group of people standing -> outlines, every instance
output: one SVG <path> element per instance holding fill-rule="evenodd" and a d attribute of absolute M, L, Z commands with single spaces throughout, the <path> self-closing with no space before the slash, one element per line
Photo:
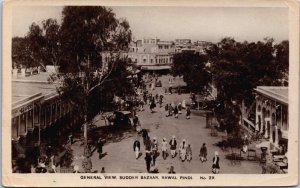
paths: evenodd
<path fill-rule="evenodd" d="M 172 137 L 168 142 L 166 138 L 162 138 L 161 147 L 161 154 L 163 159 L 166 160 L 169 155 L 168 150 L 169 149 L 170 149 L 170 153 L 172 158 L 175 158 L 178 153 L 179 157 L 179 158 L 183 163 L 186 159 L 189 163 L 192 159 L 192 149 L 191 144 L 188 143 L 186 139 L 183 139 L 179 145 L 178 143 L 175 136 L 172 136 Z M 148 134 L 147 130 L 143 129 L 142 132 L 143 139 L 143 143 L 145 147 L 145 157 L 144 157 L 146 164 L 146 168 L 148 172 L 152 172 L 150 170 L 151 166 L 154 167 L 156 166 L 156 160 L 159 155 L 159 145 L 158 141 L 156 137 L 153 137 L 152 142 Z M 136 138 L 133 144 L 133 148 L 135 155 L 135 157 L 138 161 L 138 159 L 141 155 L 141 145 L 139 140 L 137 139 Z M 215 156 L 213 158 L 212 172 L 214 173 L 218 173 L 220 168 L 219 163 L 219 161 L 218 152 L 215 152 Z M 200 160 L 202 163 L 207 161 L 207 148 L 205 143 L 204 142 L 200 149 L 200 155 L 199 153 Z"/>
<path fill-rule="evenodd" d="M 169 117 L 174 115 L 175 118 L 178 118 L 178 115 L 181 114 L 182 114 L 182 110 L 185 109 L 186 109 L 186 119 L 190 119 L 190 116 L 191 112 L 190 107 L 185 105 L 185 101 L 183 101 L 184 106 L 180 101 L 176 106 L 174 102 L 165 105 L 166 117 Z"/>

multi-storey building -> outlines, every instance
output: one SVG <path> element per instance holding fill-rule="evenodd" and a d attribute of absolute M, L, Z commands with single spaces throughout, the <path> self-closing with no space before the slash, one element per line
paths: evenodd
<path fill-rule="evenodd" d="M 129 47 L 129 51 L 127 52 L 121 52 L 122 56 L 126 56 L 132 60 L 132 62 L 135 62 L 138 67 L 142 70 L 169 70 L 171 67 L 172 62 L 173 64 L 173 55 L 175 52 L 175 47 L 174 42 L 170 41 L 161 41 L 160 39 L 154 38 L 156 39 L 147 39 L 139 40 L 132 42 L 130 46 Z M 107 63 L 112 56 L 112 52 L 102 52 L 102 59 L 103 63 Z"/>

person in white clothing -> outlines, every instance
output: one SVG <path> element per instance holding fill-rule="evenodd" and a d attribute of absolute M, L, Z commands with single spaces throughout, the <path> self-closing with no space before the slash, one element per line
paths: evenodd
<path fill-rule="evenodd" d="M 184 162 L 186 158 L 186 154 L 187 144 L 185 139 L 183 139 L 182 143 L 180 145 L 179 150 L 180 158 L 182 161 L 183 162 Z"/>
<path fill-rule="evenodd" d="M 182 108 L 185 109 L 186 109 L 186 101 L 184 99 L 182 102 Z"/>
<path fill-rule="evenodd" d="M 162 146 L 162 156 L 165 161 L 167 157 L 167 148 L 168 144 L 165 137 L 164 139 L 163 137 Z"/>

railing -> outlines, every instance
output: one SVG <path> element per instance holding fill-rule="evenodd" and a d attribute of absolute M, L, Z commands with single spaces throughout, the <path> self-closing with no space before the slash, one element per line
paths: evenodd
<path fill-rule="evenodd" d="M 247 127 L 247 130 L 253 133 L 255 132 L 256 128 L 254 124 L 255 123 L 253 123 L 249 120 L 247 118 L 243 118 L 243 121 L 242 126 L 243 124 L 246 129 Z"/>

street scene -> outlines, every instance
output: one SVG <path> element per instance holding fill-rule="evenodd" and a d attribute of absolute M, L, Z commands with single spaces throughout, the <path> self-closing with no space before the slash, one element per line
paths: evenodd
<path fill-rule="evenodd" d="M 12 48 L 12 100 L 11 139 L 12 147 L 11 164 L 13 173 L 153 173 L 186 174 L 284 174 L 288 172 L 289 106 L 288 100 L 289 72 L 289 44 L 287 19 L 288 11 L 283 8 L 268 9 L 216 8 L 198 8 L 194 10 L 186 7 L 121 7 L 87 6 L 33 7 L 14 8 Z M 264 19 L 256 24 L 251 24 L 246 20 L 254 16 Z M 177 13 L 183 16 L 176 20 Z M 32 15 L 32 10 L 36 10 L 36 15 Z M 177 28 L 171 32 L 167 28 Z M 27 17 L 32 19 L 21 22 Z M 181 21 L 188 18 L 190 22 Z"/>

